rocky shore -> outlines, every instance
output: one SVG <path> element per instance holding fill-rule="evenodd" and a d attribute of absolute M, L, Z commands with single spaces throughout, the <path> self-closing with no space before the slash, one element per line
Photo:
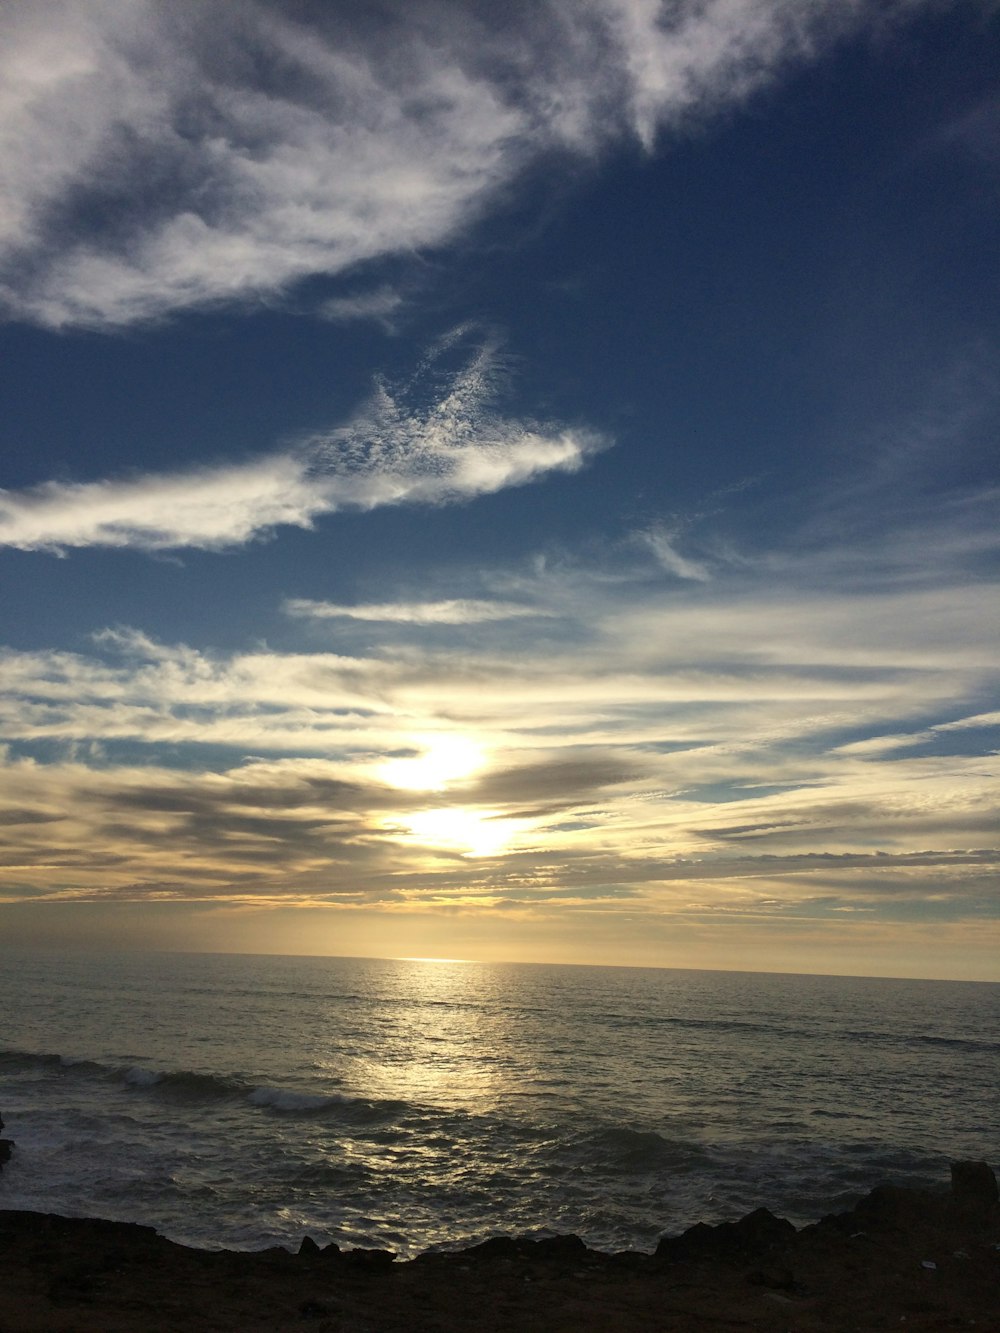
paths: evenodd
<path fill-rule="evenodd" d="M 763 1208 L 735 1223 L 696 1227 L 661 1241 L 655 1254 L 594 1252 L 573 1235 L 536 1240 L 499 1237 L 460 1252 L 426 1254 L 404 1264 L 387 1251 L 322 1249 L 307 1237 L 296 1255 L 280 1248 L 257 1253 L 193 1250 L 160 1237 L 151 1227 L 14 1211 L 0 1212 L 0 1333 L 163 1333 L 167 1330 L 238 1330 L 242 1333 L 404 1333 L 519 1330 L 664 1330 L 673 1333 L 847 1333 L 854 1330 L 1000 1330 L 1000 1207 L 995 1176 L 983 1162 L 953 1166 L 951 1191 L 919 1191 L 881 1185 L 850 1211 L 797 1230 Z"/>

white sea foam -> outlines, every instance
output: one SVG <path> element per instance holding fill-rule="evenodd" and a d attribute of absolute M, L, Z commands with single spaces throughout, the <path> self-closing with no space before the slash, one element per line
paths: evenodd
<path fill-rule="evenodd" d="M 247 1100 L 254 1105 L 288 1112 L 321 1110 L 345 1104 L 343 1098 L 261 1086 L 256 1088 L 248 1095 Z"/>
<path fill-rule="evenodd" d="M 148 1087 L 153 1086 L 161 1082 L 163 1075 L 157 1071 L 139 1066 L 134 1066 L 125 1071 L 124 1078 L 126 1083 L 139 1087 Z"/>

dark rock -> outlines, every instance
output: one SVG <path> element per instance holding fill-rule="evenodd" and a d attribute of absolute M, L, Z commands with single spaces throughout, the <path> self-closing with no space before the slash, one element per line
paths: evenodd
<path fill-rule="evenodd" d="M 49 1283 L 47 1294 L 50 1301 L 56 1306 L 85 1303 L 91 1301 L 95 1288 L 95 1278 L 86 1266 L 77 1264 L 56 1272 Z"/>
<path fill-rule="evenodd" d="M 963 1209 L 989 1211 L 1000 1199 L 1000 1192 L 995 1174 L 985 1161 L 958 1161 L 951 1164 L 951 1192 L 953 1201 Z"/>
<path fill-rule="evenodd" d="M 534 1239 L 524 1237 L 496 1236 L 462 1251 L 463 1258 L 474 1260 L 506 1260 L 579 1261 L 590 1253 L 582 1239 L 574 1233 Z"/>
<path fill-rule="evenodd" d="M 520 1252 L 519 1243 L 508 1235 L 499 1235 L 488 1239 L 463 1251 L 463 1257 L 474 1259 L 512 1259 L 517 1257 Z"/>
<path fill-rule="evenodd" d="M 73 1246 L 82 1237 L 106 1250 L 112 1250 L 120 1246 L 134 1253 L 150 1250 L 170 1242 L 163 1242 L 152 1226 L 99 1219 L 69 1218 L 58 1215 L 16 1210 L 3 1210 L 0 1214 L 0 1248 L 12 1242 L 15 1237 L 30 1238 L 40 1249 L 57 1254 L 67 1246 Z"/>
<path fill-rule="evenodd" d="M 642 1272 L 648 1268 L 650 1261 L 650 1256 L 645 1252 L 627 1250 L 608 1254 L 588 1250 L 588 1259 L 591 1264 L 596 1263 L 600 1265 L 631 1272 Z"/>
<path fill-rule="evenodd" d="M 324 1303 L 318 1300 L 310 1298 L 302 1302 L 299 1306 L 299 1314 L 304 1318 L 322 1318 L 332 1313 L 331 1308 Z"/>
<path fill-rule="evenodd" d="M 795 1228 L 785 1219 L 777 1217 L 765 1208 L 760 1208 L 734 1223 L 724 1223 L 714 1226 L 701 1223 L 690 1228 L 679 1236 L 661 1238 L 654 1255 L 661 1260 L 677 1261 L 692 1259 L 725 1259 L 733 1261 L 758 1257 L 787 1242 L 795 1235 Z"/>
<path fill-rule="evenodd" d="M 313 1257 L 317 1256 L 322 1252 L 320 1246 L 308 1235 L 304 1235 L 298 1251 L 299 1257 Z"/>
<path fill-rule="evenodd" d="M 746 1279 L 749 1284 L 763 1287 L 770 1290 L 786 1292 L 798 1291 L 799 1287 L 791 1270 L 784 1268 L 767 1268 L 755 1270 L 747 1274 Z"/>
<path fill-rule="evenodd" d="M 911 1232 L 918 1228 L 926 1216 L 928 1206 L 928 1197 L 924 1192 L 890 1184 L 877 1185 L 868 1195 L 861 1199 L 848 1216 L 852 1230 L 884 1230 L 900 1232 Z"/>
<path fill-rule="evenodd" d="M 388 1268 L 395 1260 L 396 1256 L 394 1252 L 382 1249 L 370 1249 L 358 1248 L 344 1252 L 341 1257 L 353 1266 L 370 1269 L 379 1269 Z"/>
<path fill-rule="evenodd" d="M 531 1247 L 536 1258 L 551 1260 L 578 1259 L 587 1253 L 587 1247 L 581 1238 L 573 1233 L 538 1239 Z"/>

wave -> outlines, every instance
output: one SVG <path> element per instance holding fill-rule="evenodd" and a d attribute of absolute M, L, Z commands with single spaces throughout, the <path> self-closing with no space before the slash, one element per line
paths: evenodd
<path fill-rule="evenodd" d="M 335 1095 L 329 1095 L 305 1093 L 279 1088 L 260 1086 L 253 1089 L 246 1098 L 251 1104 L 281 1112 L 319 1112 L 341 1107 L 352 1100 Z"/>
<path fill-rule="evenodd" d="M 202 1105 L 225 1102 L 244 1103 L 261 1111 L 288 1116 L 329 1116 L 354 1125 L 382 1124 L 418 1109 L 406 1101 L 357 1097 L 328 1092 L 317 1092 L 264 1084 L 248 1077 L 191 1070 L 161 1070 L 142 1064 L 116 1065 L 52 1053 L 0 1049 L 0 1070 L 10 1073 L 37 1073 L 54 1078 L 77 1078 L 120 1085 L 131 1094 L 144 1094 L 175 1103 Z"/>
<path fill-rule="evenodd" d="M 680 1139 L 671 1140 L 654 1131 L 638 1129 L 622 1125 L 610 1125 L 576 1138 L 563 1147 L 571 1158 L 580 1160 L 590 1168 L 621 1174 L 644 1174 L 662 1171 L 682 1173 L 703 1167 L 713 1160 L 703 1144 Z"/>
<path fill-rule="evenodd" d="M 16 1049 L 0 1050 L 0 1067 L 11 1072 L 19 1072 L 37 1068 L 57 1067 L 64 1063 L 61 1056 L 54 1054 L 27 1052 Z M 67 1059 L 64 1066 L 71 1067 L 77 1063 Z"/>
<path fill-rule="evenodd" d="M 876 1044 L 883 1043 L 899 1046 L 911 1046 L 915 1047 L 928 1046 L 986 1054 L 1000 1053 L 1000 1042 L 975 1038 L 951 1037 L 925 1033 L 910 1033 L 897 1035 L 861 1030 L 838 1033 L 849 1042 L 855 1042 Z"/>
<path fill-rule="evenodd" d="M 158 1097 L 186 1103 L 241 1102 L 262 1111 L 289 1117 L 328 1117 L 352 1124 L 372 1124 L 394 1119 L 401 1113 L 412 1109 L 407 1102 L 369 1099 L 328 1092 L 306 1091 L 298 1089 L 257 1083 L 238 1076 L 224 1076 L 185 1070 L 166 1072 L 153 1070 L 143 1066 L 135 1066 L 123 1071 L 115 1071 L 117 1077 L 132 1089 L 147 1091 Z"/>
<path fill-rule="evenodd" d="M 185 1070 L 168 1072 L 156 1071 L 143 1066 L 134 1066 L 123 1071 L 117 1069 L 113 1074 L 130 1087 L 154 1089 L 159 1093 L 180 1101 L 203 1102 L 234 1100 L 246 1095 L 249 1085 L 241 1079 Z"/>
<path fill-rule="evenodd" d="M 982 1039 L 921 1032 L 905 1032 L 897 1033 L 841 1028 L 805 1027 L 735 1018 L 706 1019 L 669 1015 L 605 1014 L 602 1019 L 611 1026 L 625 1028 L 671 1028 L 741 1035 L 760 1035 L 770 1039 L 778 1038 L 820 1042 L 826 1044 L 840 1041 L 897 1047 L 914 1047 L 931 1046 L 977 1053 L 992 1054 L 1000 1052 L 1000 1042 Z"/>
<path fill-rule="evenodd" d="M 248 1093 L 247 1102 L 260 1108 L 285 1116 L 295 1116 L 329 1118 L 349 1126 L 373 1126 L 396 1122 L 405 1115 L 419 1112 L 424 1118 L 428 1112 L 406 1101 L 391 1099 L 370 1099 L 331 1093 L 307 1093 L 289 1089 L 260 1086 Z"/>

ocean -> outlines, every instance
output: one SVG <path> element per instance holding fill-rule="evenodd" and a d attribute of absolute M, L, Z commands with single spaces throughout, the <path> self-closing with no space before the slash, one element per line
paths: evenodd
<path fill-rule="evenodd" d="M 1000 1158 L 1000 984 L 599 967 L 275 956 L 0 952 L 0 1109 L 17 1150 L 0 1177 L 0 1206 L 147 1223 L 184 1244 L 246 1248 L 315 1241 L 392 1249 L 402 1257 L 506 1234 L 577 1233 L 596 1248 L 652 1250 L 659 1237 L 700 1221 L 732 1220 L 763 1204 L 799 1225 L 847 1207 L 879 1181 L 941 1185 L 954 1158 Z"/>

